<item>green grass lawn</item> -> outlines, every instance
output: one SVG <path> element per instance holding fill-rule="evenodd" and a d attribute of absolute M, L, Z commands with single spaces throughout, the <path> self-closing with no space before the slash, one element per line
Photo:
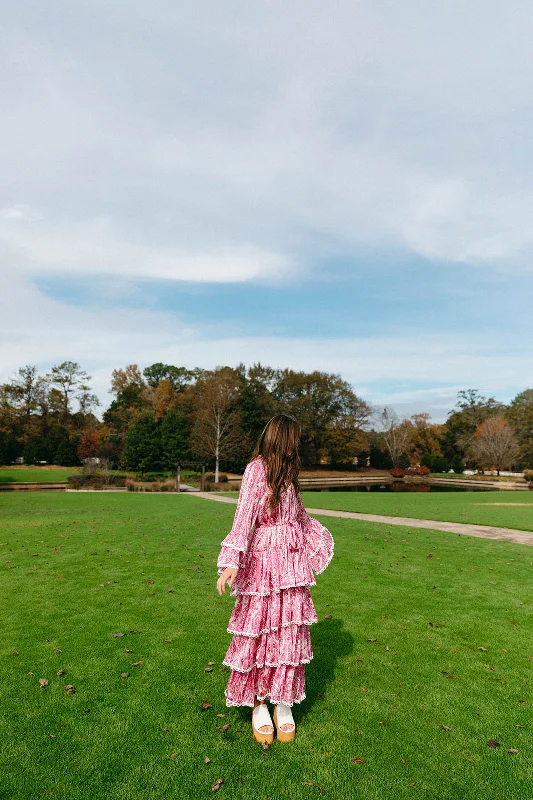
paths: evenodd
<path fill-rule="evenodd" d="M 77 473 L 81 468 L 74 467 L 70 468 L 44 467 L 0 467 L 0 482 L 65 482 L 69 476 Z"/>
<path fill-rule="evenodd" d="M 533 775 L 532 715 L 533 653 L 531 630 L 533 551 L 529 546 L 429 531 L 322 517 L 336 541 L 334 559 L 311 590 L 320 621 L 311 627 L 314 658 L 306 668 L 306 700 L 295 708 L 296 740 L 285 745 L 276 741 L 266 752 L 252 740 L 249 708 L 226 708 L 223 691 L 229 674 L 220 665 L 232 636 L 225 631 L 234 599 L 216 594 L 216 562 L 220 542 L 231 527 L 235 507 L 176 494 L 32 494 L 0 495 L 0 584 L 2 639 L 0 654 L 0 795 L 1 799 L 122 800 L 213 797 L 212 784 L 223 778 L 218 796 L 241 800 L 326 798 L 475 800 L 530 798 Z M 74 685 L 75 694 L 66 694 L 65 685 Z M 205 700 L 213 707 L 200 711 Z M 321 498 L 341 498 L 335 492 Z"/>
<path fill-rule="evenodd" d="M 303 492 L 302 496 L 306 506 L 316 508 L 324 508 L 357 512 L 480 524 L 514 528 L 533 531 L 533 493 L 508 490 L 495 490 L 491 491 L 418 493 L 414 492 L 390 492 L 385 493 L 369 492 Z"/>
<path fill-rule="evenodd" d="M 307 491 L 301 492 L 306 508 L 320 508 L 363 513 L 478 524 L 512 528 L 529 531 L 533 531 L 533 495 L 522 491 L 495 490 L 490 491 L 456 492 L 369 492 L 337 491 L 331 492 Z M 239 492 L 223 492 L 225 496 L 237 498 Z"/>

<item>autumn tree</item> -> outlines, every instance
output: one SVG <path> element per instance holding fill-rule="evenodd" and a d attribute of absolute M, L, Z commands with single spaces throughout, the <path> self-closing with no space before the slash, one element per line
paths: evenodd
<path fill-rule="evenodd" d="M 471 456 L 484 466 L 496 469 L 499 476 L 501 470 L 511 466 L 519 453 L 519 446 L 512 428 L 502 413 L 490 417 L 480 424 L 476 430 L 471 448 Z"/>
<path fill-rule="evenodd" d="M 445 425 L 441 443 L 442 451 L 448 462 L 452 461 L 455 455 L 465 458 L 470 451 L 476 429 L 489 417 L 502 412 L 504 408 L 503 404 L 491 397 L 487 398 L 479 393 L 477 389 L 459 390 L 457 397 L 457 401 L 455 409 L 449 412 Z"/>
<path fill-rule="evenodd" d="M 506 411 L 506 417 L 512 426 L 519 444 L 520 448 L 519 460 L 522 467 L 533 469 L 533 389 L 527 389 L 516 396 L 509 405 Z"/>
<path fill-rule="evenodd" d="M 277 411 L 290 414 L 297 419 L 301 427 L 300 455 L 304 464 L 316 464 L 322 454 L 330 458 L 337 458 L 342 454 L 342 458 L 351 458 L 362 445 L 361 428 L 368 420 L 370 413 L 370 407 L 356 395 L 350 385 L 338 375 L 319 371 L 308 373 L 285 369 L 280 371 L 272 391 L 277 405 Z"/>
<path fill-rule="evenodd" d="M 251 444 L 242 427 L 242 414 L 238 406 L 239 375 L 231 367 L 219 367 L 207 373 L 197 381 L 196 390 L 198 401 L 191 437 L 191 449 L 196 456 L 214 461 L 215 467 L 215 483 L 219 480 L 220 461 L 243 458 L 249 450 Z"/>

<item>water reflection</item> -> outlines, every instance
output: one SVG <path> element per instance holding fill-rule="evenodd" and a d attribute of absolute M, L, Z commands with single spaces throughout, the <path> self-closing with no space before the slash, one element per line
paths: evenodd
<path fill-rule="evenodd" d="M 361 484 L 349 486 L 336 486 L 304 488 L 304 491 L 337 492 L 440 492 L 471 492 L 490 491 L 490 489 L 483 487 L 464 486 L 443 484 L 432 484 L 420 482 L 414 482 L 392 481 L 394 482 L 381 484 L 376 483 L 370 484 Z"/>

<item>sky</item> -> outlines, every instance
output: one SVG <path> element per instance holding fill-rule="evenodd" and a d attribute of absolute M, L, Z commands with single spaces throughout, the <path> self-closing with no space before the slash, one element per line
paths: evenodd
<path fill-rule="evenodd" d="M 391 406 L 402 416 L 424 411 L 442 423 L 461 389 L 475 388 L 506 403 L 533 383 L 532 299 L 533 295 L 533 7 L 530 2 L 385 0 L 213 2 L 117 0 L 4 0 L 0 45 L 0 383 L 12 379 L 19 367 L 34 363 L 42 373 L 65 360 L 75 361 L 92 376 L 92 387 L 106 408 L 112 370 L 134 362 L 143 368 L 155 362 L 205 368 L 242 363 L 339 374 L 369 404 Z"/>

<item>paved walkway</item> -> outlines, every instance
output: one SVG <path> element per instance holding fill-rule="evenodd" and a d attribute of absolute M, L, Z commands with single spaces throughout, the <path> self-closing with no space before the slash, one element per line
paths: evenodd
<path fill-rule="evenodd" d="M 440 521 L 432 520 L 370 514 L 322 509 L 306 508 L 307 512 L 314 516 L 329 516 L 373 522 L 442 531 L 483 538 L 508 541 L 533 546 L 533 532 L 513 529 L 473 524 Z M 236 504 L 237 499 L 222 496 L 209 492 L 193 492 L 189 495 L 215 501 Z"/>

